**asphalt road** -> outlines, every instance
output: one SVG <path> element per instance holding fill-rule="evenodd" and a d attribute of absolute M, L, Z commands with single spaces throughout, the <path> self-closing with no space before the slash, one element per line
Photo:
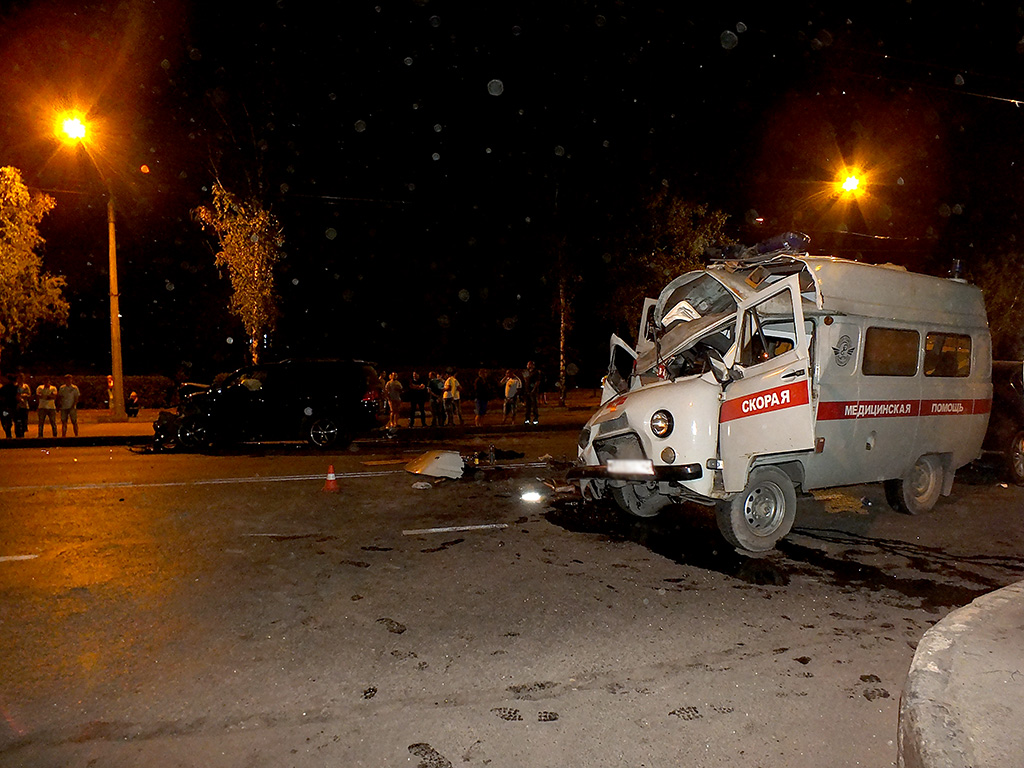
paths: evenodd
<path fill-rule="evenodd" d="M 770 557 L 746 560 L 723 545 L 708 511 L 688 506 L 649 520 L 630 520 L 609 507 L 581 507 L 572 495 L 559 492 L 562 460 L 574 453 L 574 430 L 497 439 L 496 448 L 523 454 L 420 490 L 402 465 L 431 446 L 380 442 L 330 456 L 288 446 L 208 455 L 142 455 L 121 447 L 5 451 L 0 472 L 0 763 L 5 766 L 532 766 L 889 766 L 895 764 L 898 697 L 917 642 L 930 624 L 979 595 L 1022 578 L 1024 489 L 1001 486 L 982 470 L 965 474 L 932 514 L 911 518 L 888 510 L 880 487 L 862 486 L 803 498 L 796 531 Z M 338 475 L 338 493 L 322 492 L 329 462 Z M 464 452 L 487 449 L 483 440 L 451 447 Z M 523 490 L 541 491 L 541 502 L 523 502 Z"/>

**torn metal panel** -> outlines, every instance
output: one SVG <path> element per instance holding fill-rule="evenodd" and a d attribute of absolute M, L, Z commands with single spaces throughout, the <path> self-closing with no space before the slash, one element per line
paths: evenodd
<path fill-rule="evenodd" d="M 406 466 L 406 470 L 412 473 L 434 477 L 443 477 L 455 479 L 461 478 L 464 470 L 464 462 L 458 451 L 440 450 L 438 451 L 429 451 L 410 462 Z"/>

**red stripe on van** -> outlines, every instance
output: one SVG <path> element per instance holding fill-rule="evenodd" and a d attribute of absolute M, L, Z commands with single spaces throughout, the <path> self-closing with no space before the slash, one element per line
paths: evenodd
<path fill-rule="evenodd" d="M 846 401 L 824 402 L 819 403 L 817 419 L 820 421 L 865 418 L 897 418 L 901 417 L 943 415 L 947 416 L 970 415 L 987 413 L 991 406 L 991 400 L 950 399 L 942 400 L 858 401 Z"/>
<path fill-rule="evenodd" d="M 921 407 L 921 414 L 925 416 L 942 415 L 971 415 L 974 411 L 974 401 L 971 399 L 951 399 L 947 400 L 922 400 Z"/>
<path fill-rule="evenodd" d="M 720 421 L 725 422 L 746 417 L 759 415 L 792 407 L 807 404 L 809 400 L 807 381 L 802 381 L 762 391 L 724 402 L 721 408 Z"/>
<path fill-rule="evenodd" d="M 865 418 L 892 417 L 907 417 L 920 415 L 920 400 L 901 400 L 899 401 L 854 401 L 820 402 L 818 409 L 818 420 L 831 420 Z"/>

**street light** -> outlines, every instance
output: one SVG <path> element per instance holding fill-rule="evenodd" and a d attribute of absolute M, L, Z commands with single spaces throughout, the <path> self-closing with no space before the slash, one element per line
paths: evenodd
<path fill-rule="evenodd" d="M 837 196 L 844 197 L 856 197 L 860 195 L 864 192 L 862 173 L 856 169 L 846 168 L 837 173 L 834 186 Z"/>
<path fill-rule="evenodd" d="M 92 160 L 102 180 L 107 187 L 108 195 L 107 210 L 109 253 L 109 287 L 112 367 L 113 386 L 111 395 L 112 421 L 128 421 L 125 407 L 121 345 L 118 283 L 117 278 L 115 223 L 115 216 L 112 186 L 104 176 L 98 164 Z M 88 131 L 87 125 L 78 115 L 68 114 L 58 119 L 57 135 L 65 144 L 80 145 L 88 151 L 87 141 Z"/>

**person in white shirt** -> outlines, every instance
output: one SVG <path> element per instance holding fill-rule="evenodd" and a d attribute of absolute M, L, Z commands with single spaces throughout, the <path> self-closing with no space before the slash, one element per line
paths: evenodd
<path fill-rule="evenodd" d="M 49 377 L 44 377 L 43 384 L 39 385 L 36 390 L 38 419 L 38 437 L 43 437 L 45 420 L 49 420 L 52 430 L 53 437 L 57 437 L 56 416 L 56 399 L 59 391 L 50 382 Z"/>
<path fill-rule="evenodd" d="M 514 424 L 515 420 L 519 393 L 522 387 L 522 380 L 510 370 L 506 370 L 505 374 L 501 382 L 504 386 L 504 403 L 502 424 L 505 424 L 507 419 L 510 419 L 510 423 Z"/>
<path fill-rule="evenodd" d="M 460 425 L 463 424 L 463 418 L 461 410 L 461 385 L 456 376 L 454 371 L 449 371 L 449 374 L 444 383 L 444 394 L 443 396 L 448 425 L 454 425 L 456 416 Z"/>

